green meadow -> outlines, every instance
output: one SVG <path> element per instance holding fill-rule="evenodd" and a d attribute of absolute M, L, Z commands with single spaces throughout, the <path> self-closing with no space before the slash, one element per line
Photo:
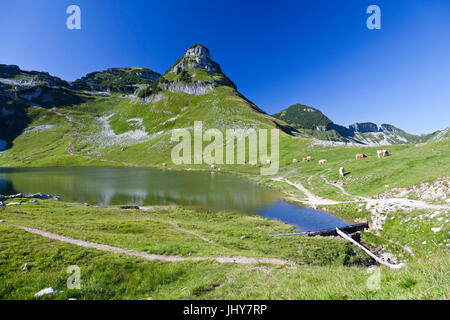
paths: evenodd
<path fill-rule="evenodd" d="M 417 224 L 419 231 L 413 244 L 408 242 L 416 256 L 405 256 L 408 267 L 398 270 L 381 267 L 378 285 L 374 287 L 367 284 L 374 271 L 368 268 L 372 263 L 365 254 L 340 238 L 299 236 L 272 239 L 268 234 L 293 231 L 291 227 L 279 222 L 263 219 L 259 217 L 197 211 L 174 207 L 155 207 L 148 210 L 122 210 L 112 207 L 95 207 L 49 200 L 35 204 L 30 202 L 0 210 L 0 230 L 2 235 L 0 242 L 0 299 L 34 299 L 34 294 L 44 288 L 51 287 L 61 292 L 41 299 L 309 299 L 449 299 L 448 281 L 449 261 L 445 246 L 433 245 L 444 241 L 428 231 L 433 222 Z M 26 232 L 14 225 L 34 227 L 61 235 L 153 254 L 175 255 L 183 257 L 208 257 L 235 256 L 281 258 L 291 261 L 296 265 L 219 263 L 213 260 L 169 262 L 155 261 L 73 245 Z M 66 270 L 72 264 L 81 268 L 81 289 L 67 289 L 66 282 L 69 275 Z M 367 241 L 382 242 L 385 236 L 398 232 L 399 221 L 390 219 L 382 238 Z M 424 239 L 431 244 L 424 248 L 421 243 Z M 21 270 L 26 262 L 31 266 L 28 270 Z M 409 241 L 405 234 L 400 238 Z"/>

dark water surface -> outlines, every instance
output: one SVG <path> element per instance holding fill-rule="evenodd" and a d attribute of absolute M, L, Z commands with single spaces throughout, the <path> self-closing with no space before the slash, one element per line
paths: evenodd
<path fill-rule="evenodd" d="M 291 204 L 281 201 L 282 197 L 280 193 L 250 183 L 235 176 L 214 172 L 176 171 L 147 168 L 68 167 L 62 168 L 0 168 L 0 194 L 7 195 L 21 193 L 27 194 L 40 192 L 60 196 L 62 200 L 100 205 L 178 205 L 209 209 L 215 211 L 219 210 L 245 214 L 257 214 L 263 217 L 280 220 L 292 225 L 300 231 L 312 231 L 348 225 L 349 224 L 327 213 Z"/>

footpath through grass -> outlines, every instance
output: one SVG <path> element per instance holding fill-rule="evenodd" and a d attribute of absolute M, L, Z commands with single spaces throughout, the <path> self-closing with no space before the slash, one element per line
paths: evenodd
<path fill-rule="evenodd" d="M 39 200 L 38 204 L 26 203 L 19 206 L 10 206 L 0 211 L 0 219 L 7 221 L 0 224 L 0 299 L 33 299 L 34 294 L 44 288 L 51 287 L 63 292 L 45 298 L 58 299 L 76 298 L 81 299 L 206 299 L 444 299 L 449 298 L 448 283 L 449 264 L 446 249 L 437 250 L 432 248 L 425 252 L 418 251 L 415 259 L 408 260 L 408 268 L 400 270 L 381 268 L 379 287 L 375 288 L 367 285 L 367 281 L 374 273 L 364 265 L 369 261 L 363 254 L 341 239 L 327 238 L 294 237 L 275 239 L 268 237 L 269 233 L 292 231 L 292 227 L 285 224 L 256 217 L 219 213 L 203 212 L 171 207 L 157 207 L 148 211 L 130 211 L 113 208 L 88 207 L 78 204 Z M 264 264 L 249 265 L 203 261 L 193 262 L 151 262 L 138 258 L 80 247 L 28 233 L 9 224 L 19 224 L 38 228 L 67 236 L 151 253 L 202 256 L 235 255 L 284 258 L 296 262 L 296 267 Z M 81 269 L 81 290 L 66 288 L 67 277 L 66 268 L 71 265 L 78 265 Z M 32 266 L 28 271 L 21 270 L 25 262 Z M 202 240 L 198 235 L 211 241 Z"/>

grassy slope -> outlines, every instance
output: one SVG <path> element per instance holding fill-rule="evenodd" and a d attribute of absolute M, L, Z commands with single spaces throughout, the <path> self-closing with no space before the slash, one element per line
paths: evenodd
<path fill-rule="evenodd" d="M 171 166 L 170 152 L 175 143 L 170 140 L 172 130 L 182 128 L 192 128 L 194 120 L 202 120 L 204 129 L 217 128 L 224 130 L 228 128 L 274 128 L 273 118 L 255 110 L 253 105 L 236 94 L 234 90 L 228 87 L 220 87 L 210 93 L 200 96 L 172 93 L 165 93 L 165 98 L 152 104 L 130 103 L 129 99 L 117 96 L 96 98 L 79 105 L 57 109 L 60 113 L 67 115 L 82 124 L 70 122 L 64 117 L 55 114 L 48 110 L 32 107 L 27 109 L 29 118 L 33 120 L 28 128 L 46 124 L 56 125 L 53 129 L 19 136 L 14 142 L 13 147 L 0 155 L 0 165 L 9 166 L 123 165 L 128 164 L 143 166 L 159 165 L 164 162 Z M 388 146 L 391 156 L 381 159 L 376 158 L 377 147 L 330 147 L 310 146 L 311 140 L 304 138 L 295 138 L 282 134 L 280 140 L 280 173 L 298 179 L 320 196 L 341 200 L 346 198 L 335 188 L 324 184 L 321 175 L 332 181 L 339 180 L 338 169 L 342 166 L 351 174 L 346 177 L 345 187 L 348 192 L 359 195 L 373 195 L 384 191 L 384 185 L 388 183 L 392 187 L 408 187 L 423 181 L 432 181 L 450 172 L 448 161 L 450 157 L 450 145 L 448 140 L 417 145 Z M 139 123 L 126 120 L 133 119 L 142 119 L 143 127 L 152 138 L 136 144 L 118 143 L 112 146 L 107 138 L 102 138 L 102 127 L 94 117 L 110 115 L 109 123 L 117 136 L 131 130 L 138 129 Z M 247 165 L 221 165 L 222 169 L 258 175 L 259 169 Z M 308 155 L 313 156 L 314 162 L 292 164 L 292 158 L 300 159 Z M 355 153 L 367 153 L 369 158 L 361 160 L 354 160 Z M 322 167 L 317 164 L 318 159 L 327 159 L 328 163 Z M 69 144 L 72 155 L 66 151 Z M 310 186 L 306 181 L 312 176 Z M 206 169 L 207 165 L 195 166 Z"/>
<path fill-rule="evenodd" d="M 301 265 L 295 268 L 281 266 L 221 264 L 214 262 L 150 262 L 131 257 L 82 248 L 33 235 L 4 224 L 0 224 L 0 283 L 0 299 L 32 299 L 34 293 L 48 286 L 65 291 L 53 297 L 59 299 L 74 297 L 80 299 L 145 299 L 149 297 L 156 299 L 206 298 L 233 299 L 352 299 L 435 298 L 445 299 L 449 296 L 447 279 L 448 262 L 440 249 L 432 246 L 426 252 L 426 261 L 410 261 L 406 270 L 391 270 L 382 268 L 380 290 L 369 290 L 365 284 L 369 276 L 365 267 L 349 266 L 352 262 L 361 262 L 360 253 L 353 255 L 351 246 L 340 239 L 298 237 L 275 239 L 268 237 L 268 233 L 289 230 L 287 225 L 257 217 L 238 216 L 222 213 L 216 215 L 175 208 L 158 208 L 150 212 L 123 211 L 112 208 L 84 207 L 76 204 L 40 201 L 38 205 L 24 204 L 19 207 L 12 206 L 0 212 L 0 217 L 8 222 L 35 226 L 61 234 L 153 253 L 171 253 L 213 256 L 228 254 L 238 254 L 250 256 L 287 257 Z M 65 271 L 68 266 L 75 264 L 81 267 L 82 290 L 69 290 L 64 286 L 68 276 Z M 192 237 L 172 227 L 173 222 L 185 230 L 194 231 L 212 240 L 223 248 Z M 30 271 L 20 271 L 25 262 L 33 266 Z M 177 237 L 189 238 L 189 242 L 176 241 Z M 248 235 L 243 240 L 240 235 Z"/>
<path fill-rule="evenodd" d="M 326 190 L 338 190 L 334 187 L 325 185 L 321 176 L 322 175 L 329 181 L 340 181 L 338 169 L 343 166 L 349 174 L 343 180 L 345 189 L 352 194 L 359 195 L 372 195 L 384 192 L 386 183 L 392 188 L 401 187 L 408 187 L 425 181 L 432 182 L 438 177 L 446 176 L 450 171 L 450 144 L 448 140 L 440 142 L 416 145 L 387 146 L 392 156 L 379 159 L 376 153 L 377 147 L 310 147 L 309 142 L 304 141 L 303 147 L 298 148 L 299 143 L 292 139 L 282 146 L 281 166 L 287 168 L 289 177 L 296 177 L 316 194 L 338 199 Z M 308 162 L 292 163 L 292 158 L 300 159 L 308 155 L 313 157 L 314 161 Z M 356 160 L 354 155 L 358 153 L 367 153 L 369 158 Z M 326 159 L 327 163 L 323 165 L 318 165 L 318 159 Z M 307 179 L 313 175 L 312 186 L 308 186 Z"/>

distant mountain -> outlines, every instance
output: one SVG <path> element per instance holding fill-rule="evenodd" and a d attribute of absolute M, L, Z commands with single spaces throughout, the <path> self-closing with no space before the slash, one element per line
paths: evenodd
<path fill-rule="evenodd" d="M 110 68 L 105 70 L 96 72 L 90 73 L 80 79 L 75 80 L 71 85 L 74 89 L 79 90 L 109 91 L 116 92 L 124 92 L 133 93 L 143 85 L 151 85 L 162 75 L 150 69 L 142 68 Z"/>
<path fill-rule="evenodd" d="M 61 79 L 57 77 L 53 76 L 46 72 L 32 71 L 25 71 L 21 70 L 18 66 L 14 65 L 10 65 L 0 64 L 0 85 L 6 86 L 4 85 L 15 86 L 21 88 L 30 87 L 40 85 L 68 87 L 70 86 L 68 82 Z"/>
<path fill-rule="evenodd" d="M 305 105 L 299 104 L 295 104 L 278 113 L 272 116 L 288 123 L 295 128 L 300 129 L 306 129 L 313 130 L 324 131 L 327 126 L 333 122 L 327 117 L 323 113 L 316 109 Z"/>
<path fill-rule="evenodd" d="M 443 141 L 448 140 L 450 139 L 450 127 L 446 128 L 446 129 L 438 131 L 435 132 L 430 135 L 429 141 L 435 142 L 439 142 Z"/>
<path fill-rule="evenodd" d="M 307 106 L 299 104 L 295 104 L 272 116 L 284 121 L 296 129 L 311 135 L 320 140 L 324 140 L 340 142 L 354 143 L 368 145 L 385 145 L 426 142 L 433 135 L 422 135 L 422 136 L 410 134 L 390 124 L 383 124 L 379 127 L 374 123 L 370 122 L 356 123 L 352 124 L 347 127 L 336 124 L 321 112 L 317 109 Z"/>

